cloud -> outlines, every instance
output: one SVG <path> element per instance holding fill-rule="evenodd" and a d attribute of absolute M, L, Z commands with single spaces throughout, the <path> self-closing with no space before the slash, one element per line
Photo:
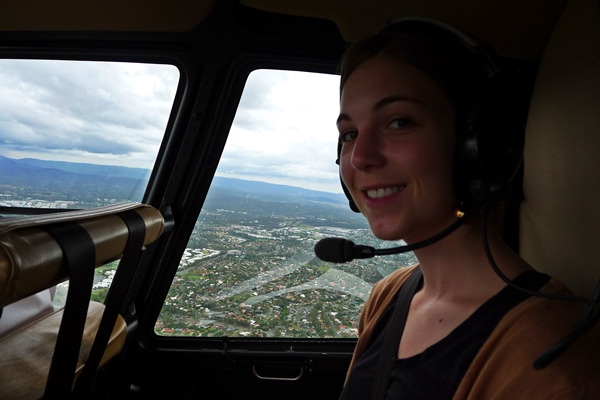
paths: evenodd
<path fill-rule="evenodd" d="M 179 72 L 175 66 L 127 63 L 42 60 L 0 60 L 0 154 L 17 158 L 27 157 L 151 168 L 165 131 L 179 79 Z M 335 121 L 338 111 L 338 76 L 291 71 L 259 70 L 251 73 L 245 87 L 218 171 L 222 175 L 281 182 L 304 187 L 340 192 L 337 167 L 334 163 L 337 140 Z"/>
<path fill-rule="evenodd" d="M 124 63 L 35 60 L 0 60 L 0 143 L 4 149 L 42 153 L 63 151 L 72 155 L 77 154 L 98 155 L 100 160 L 108 155 L 119 156 L 135 155 L 145 160 L 146 167 L 151 167 L 162 139 L 179 79 L 178 70 L 173 66 Z"/>
<path fill-rule="evenodd" d="M 287 178 L 302 181 L 305 188 L 316 182 L 329 186 L 329 191 L 340 191 L 337 165 L 334 162 L 336 157 L 337 133 L 335 121 L 339 112 L 338 97 L 339 77 L 330 75 L 299 72 L 261 70 L 251 73 L 243 95 L 217 172 L 240 176 L 258 176 Z"/>

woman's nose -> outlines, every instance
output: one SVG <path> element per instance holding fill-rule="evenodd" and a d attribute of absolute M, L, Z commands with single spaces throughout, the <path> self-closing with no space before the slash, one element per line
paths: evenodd
<path fill-rule="evenodd" d="M 381 147 L 382 143 L 381 139 L 381 135 L 374 131 L 367 131 L 359 134 L 355 140 L 354 146 L 352 151 L 351 164 L 356 170 L 367 170 L 372 168 L 376 168 L 383 165 L 385 161 Z"/>

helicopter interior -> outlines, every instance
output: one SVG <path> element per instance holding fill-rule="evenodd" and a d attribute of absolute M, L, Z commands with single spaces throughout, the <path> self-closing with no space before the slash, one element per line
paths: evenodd
<path fill-rule="evenodd" d="M 350 1 L 184 0 L 170 3 L 161 0 L 88 2 L 69 0 L 55 2 L 9 0 L 0 4 L 0 82 L 4 60 L 122 63 L 129 65 L 160 65 L 159 75 L 174 77 L 144 184 L 136 188 L 140 195 L 132 200 L 149 206 L 140 206 L 145 221 L 144 251 L 126 268 L 133 272 L 130 281 L 119 281 L 124 292 L 117 308 L 117 326 L 97 351 L 101 359 L 85 373 L 87 355 L 104 307 L 93 305 L 87 315 L 96 321 L 82 333 L 88 349 L 80 357 L 76 346 L 78 380 L 85 376 L 85 383 L 75 384 L 75 394 L 83 399 L 225 398 L 288 399 L 339 397 L 356 341 L 352 328 L 366 295 L 361 288 L 373 283 L 367 279 L 356 281 L 356 288 L 335 292 L 344 301 L 332 311 L 327 309 L 330 288 L 324 288 L 324 276 L 352 280 L 347 271 L 335 271 L 310 260 L 287 268 L 301 258 L 277 246 L 277 253 L 269 254 L 271 242 L 288 243 L 264 222 L 259 231 L 229 217 L 227 197 L 210 197 L 214 187 L 225 184 L 224 178 L 240 179 L 233 173 L 240 153 L 234 151 L 244 146 L 262 155 L 262 149 L 240 138 L 233 128 L 241 116 L 254 115 L 254 127 L 271 123 L 262 114 L 242 114 L 242 106 L 251 110 L 261 104 L 262 96 L 251 97 L 250 88 L 259 87 L 268 77 L 281 76 L 281 81 L 292 79 L 279 73 L 309 73 L 326 77 L 309 87 L 316 99 L 325 96 L 315 91 L 331 85 L 335 97 L 338 60 L 349 45 L 375 32 L 389 18 L 419 16 L 445 21 L 493 45 L 500 57 L 523 77 L 522 97 L 515 100 L 526 115 L 524 162 L 513 187 L 513 197 L 506 210 L 505 239 L 534 268 L 565 281 L 575 294 L 592 297 L 600 274 L 600 187 L 594 186 L 594 179 L 600 177 L 600 4 L 592 0 L 460 1 Z M 59 200 L 67 205 L 56 210 L 50 203 L 9 202 L 20 184 L 0 182 L 0 307 L 75 277 L 60 256 L 60 248 L 44 230 L 46 226 L 75 219 L 91 234 L 96 259 L 92 270 L 113 261 L 123 253 L 128 238 L 134 237 L 116 214 L 125 210 L 96 201 L 87 211 L 73 198 Z M 53 313 L 0 338 L 0 398 L 42 398 L 63 312 Z M 268 259 L 271 270 L 250 269 L 227 273 L 251 246 L 260 259 Z M 0 156 L 41 158 L 16 151 L 17 138 L 3 134 L 2 105 L 0 105 Z M 277 228 L 314 245 L 300 210 L 297 222 L 289 226 L 283 216 Z M 266 195 L 238 194 L 240 201 L 258 207 L 259 201 L 277 202 Z M 307 149 L 333 165 L 337 137 L 332 136 L 330 153 Z M 49 343 L 41 362 L 37 355 L 23 362 L 16 370 L 17 359 Z M 300 310 L 283 322 L 271 321 L 274 316 L 288 315 L 286 298 Z M 27 225 L 3 230 L 1 224 L 22 218 Z M 6 168 L 0 159 L 2 175 L 19 175 L 13 162 Z M 241 192 L 243 182 L 229 180 L 228 193 Z M 310 266 L 310 280 L 295 278 L 303 266 Z M 289 136 L 281 135 L 282 146 L 297 146 Z M 76 161 L 94 163 L 92 150 Z M 235 230 L 222 249 L 208 244 L 225 243 L 225 233 Z M 57 149 L 49 138 L 45 145 L 50 155 Z M 322 321 L 322 330 L 301 319 Z M 124 149 L 118 160 L 136 158 Z M 276 219 L 278 209 L 270 209 L 265 218 Z M 89 293 L 71 302 L 88 303 Z M 284 207 L 304 208 L 288 199 Z M 346 320 L 341 317 L 348 308 L 355 313 Z M 294 277 L 294 291 L 283 277 Z M 327 216 L 319 216 L 327 233 Z M 39 371 L 38 379 L 22 371 Z M 214 214 L 228 217 L 211 223 Z M 91 88 L 98 76 L 87 76 Z M 233 282 L 219 292 L 218 284 Z M 340 281 L 331 280 L 325 284 L 334 287 Z M 154 119 L 154 110 L 143 115 Z M 190 259 L 202 260 L 199 268 Z M 152 101 L 140 105 L 150 109 Z"/>

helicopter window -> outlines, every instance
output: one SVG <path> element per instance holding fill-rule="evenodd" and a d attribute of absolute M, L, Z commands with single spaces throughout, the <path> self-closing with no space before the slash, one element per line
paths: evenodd
<path fill-rule="evenodd" d="M 78 209 L 89 208 L 127 201 L 141 201 L 167 125 L 179 80 L 179 71 L 174 65 L 56 60 L 25 60 L 1 59 L 0 64 L 0 172 L 0 207 L 7 208 Z"/>
<path fill-rule="evenodd" d="M 180 262 L 176 275 L 155 326 L 155 333 L 162 336 L 233 337 L 355 338 L 360 312 L 373 284 L 396 268 L 415 263 L 413 253 L 377 260 L 361 260 L 346 264 L 328 264 L 316 258 L 313 249 L 318 240 L 331 236 L 346 237 L 363 244 L 377 244 L 364 218 L 352 212 L 340 186 L 337 167 L 334 162 L 338 135 L 335 124 L 338 108 L 339 76 L 294 71 L 256 70 L 249 76 L 218 168 L 202 210 Z"/>
<path fill-rule="evenodd" d="M 0 63 L 0 215 L 6 217 L 72 209 L 84 209 L 124 202 L 141 202 L 169 119 L 179 81 L 179 70 L 173 65 L 58 60 L 2 59 Z M 118 264 L 116 261 L 96 269 L 91 300 L 103 301 Z M 56 308 L 63 307 L 68 287 L 68 281 L 58 285 L 53 303 Z"/>

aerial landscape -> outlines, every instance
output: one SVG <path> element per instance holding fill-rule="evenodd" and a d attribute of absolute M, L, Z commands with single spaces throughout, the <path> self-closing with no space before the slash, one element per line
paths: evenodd
<path fill-rule="evenodd" d="M 396 243 L 384 243 L 373 237 L 363 217 L 350 211 L 343 195 L 238 179 L 215 177 L 208 196 L 179 264 L 178 269 L 155 326 L 157 335 L 208 337 L 265 337 L 338 338 L 355 337 L 361 309 L 374 283 L 395 270 L 416 263 L 411 253 L 339 264 L 326 263 L 315 257 L 313 249 L 316 242 L 324 237 L 341 237 L 376 247 L 391 247 Z M 0 171 L 12 171 L 0 174 L 0 207 L 89 208 L 126 201 L 140 201 L 150 172 L 137 168 L 111 167 L 27 159 L 18 160 L 0 157 Z M 92 299 L 102 301 L 108 292 L 118 261 L 96 269 Z M 63 304 L 68 284 L 58 286 L 55 302 L 57 307 Z"/>

